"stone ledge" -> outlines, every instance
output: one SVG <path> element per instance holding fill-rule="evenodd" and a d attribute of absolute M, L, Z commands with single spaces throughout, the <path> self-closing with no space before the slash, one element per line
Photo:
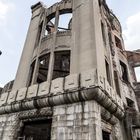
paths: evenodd
<path fill-rule="evenodd" d="M 27 88 L 27 87 L 18 90 L 17 93 L 16 98 L 15 96 L 11 96 L 10 93 L 3 93 L 0 99 L 2 101 L 0 109 L 0 114 L 2 114 L 21 111 L 22 110 L 26 110 L 45 107 L 54 106 L 73 103 L 86 101 L 91 100 L 95 100 L 102 106 L 107 109 L 110 113 L 115 115 L 117 118 L 121 119 L 124 115 L 123 103 L 121 98 L 116 94 L 105 79 L 106 78 L 100 78 L 103 80 L 97 80 L 98 78 L 97 79 L 96 69 L 93 69 L 86 72 L 81 73 L 80 75 L 76 74 L 70 75 L 65 78 L 58 78 L 52 81 L 50 84 L 47 82 L 42 83 L 38 85 L 33 85 Z M 16 91 L 13 92 L 16 93 Z"/>

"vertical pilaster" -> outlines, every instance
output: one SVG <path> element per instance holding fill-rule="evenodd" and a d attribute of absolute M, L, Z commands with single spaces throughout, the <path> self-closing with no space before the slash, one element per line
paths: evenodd
<path fill-rule="evenodd" d="M 38 51 L 36 59 L 35 64 L 33 75 L 32 82 L 31 83 L 32 85 L 37 83 L 37 79 L 39 67 L 39 54 L 40 56 L 39 52 L 41 44 L 42 37 L 44 36 L 44 31 L 46 24 L 46 10 L 44 10 L 44 15 L 42 23 L 43 21 L 42 26 L 40 37 L 39 43 L 37 47 L 38 47 L 38 49 L 37 53 Z"/>
<path fill-rule="evenodd" d="M 24 47 L 20 61 L 18 68 L 18 69 L 15 80 L 13 87 L 13 90 L 16 90 L 24 87 L 27 86 L 29 73 L 30 72 L 30 68 L 32 56 L 35 46 L 38 33 L 39 28 L 38 28 L 40 20 L 42 5 L 40 2 L 38 3 L 34 6 L 32 8 L 32 16 L 26 39 L 24 46 Z"/>

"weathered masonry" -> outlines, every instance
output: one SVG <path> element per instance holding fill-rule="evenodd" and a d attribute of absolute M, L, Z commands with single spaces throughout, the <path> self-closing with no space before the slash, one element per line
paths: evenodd
<path fill-rule="evenodd" d="M 140 55 L 137 50 L 136 52 L 125 51 L 122 35 L 121 25 L 116 17 L 110 10 L 107 5 L 105 0 L 63 0 L 47 8 L 43 3 L 39 2 L 31 7 L 32 11 L 32 16 L 23 51 L 17 72 L 15 80 L 7 84 L 1 91 L 0 102 L 0 140 L 140 140 L 140 85 L 136 80 L 134 69 L 140 62 Z M 63 26 L 62 22 L 66 23 Z"/>

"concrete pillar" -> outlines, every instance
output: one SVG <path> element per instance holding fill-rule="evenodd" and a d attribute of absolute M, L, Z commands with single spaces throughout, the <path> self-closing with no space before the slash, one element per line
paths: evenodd
<path fill-rule="evenodd" d="M 41 41 L 44 36 L 45 30 L 44 32 L 47 21 L 46 23 L 47 20 L 46 17 L 47 13 L 45 9 L 44 14 L 44 16 L 42 21 L 41 22 L 42 26 L 41 24 L 42 28 L 38 30 L 40 30 L 40 36 L 38 42 L 38 47 L 37 45 L 38 49 L 37 51 L 38 51 L 36 58 L 35 64 L 34 68 L 33 75 L 32 79 L 31 84 L 32 85 L 37 83 L 37 79 L 39 70 L 39 64 L 40 66 L 39 62 L 40 64 L 39 59 L 40 52 L 39 54 L 39 52 L 41 45 Z"/>
<path fill-rule="evenodd" d="M 54 57 L 55 54 L 54 53 L 56 45 L 56 38 L 58 29 L 59 19 L 59 6 L 57 3 L 57 7 L 55 17 L 55 29 L 53 35 L 53 44 L 51 48 L 50 59 L 49 63 L 49 67 L 47 81 L 50 83 L 52 79 L 54 66 L 54 59 L 55 55 Z"/>
<path fill-rule="evenodd" d="M 13 87 L 14 90 L 16 90 L 24 87 L 27 86 L 28 79 L 30 68 L 32 56 L 35 46 L 38 32 L 39 28 L 38 29 L 40 18 L 41 15 L 40 15 L 42 7 L 42 5 L 40 2 L 38 3 L 32 7 L 32 16 L 30 24 L 27 35 L 22 54 L 18 68 L 18 69 L 15 80 Z"/>
<path fill-rule="evenodd" d="M 74 0 L 73 3 L 73 9 L 72 34 L 73 39 L 72 52 L 71 71 L 71 73 L 76 73 L 85 71 L 90 69 L 97 68 L 99 72 L 105 75 L 105 68 L 103 42 L 101 31 L 101 18 L 98 0 Z"/>

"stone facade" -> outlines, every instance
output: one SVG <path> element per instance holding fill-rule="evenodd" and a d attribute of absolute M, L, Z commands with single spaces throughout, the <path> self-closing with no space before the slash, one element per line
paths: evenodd
<path fill-rule="evenodd" d="M 14 82 L 9 83 L 1 90 L 0 103 L 0 139 L 3 140 L 86 140 L 140 140 L 140 116 L 139 109 L 140 89 L 135 77 L 134 66 L 138 65 L 140 56 L 139 53 L 126 51 L 124 45 L 122 37 L 122 32 L 120 23 L 116 17 L 110 10 L 107 5 L 105 0 L 63 0 L 47 8 L 43 3 L 39 2 L 31 7 L 32 11 L 32 15 L 22 55 Z M 69 19 L 67 27 L 64 27 L 60 24 L 61 16 L 68 14 Z"/>

